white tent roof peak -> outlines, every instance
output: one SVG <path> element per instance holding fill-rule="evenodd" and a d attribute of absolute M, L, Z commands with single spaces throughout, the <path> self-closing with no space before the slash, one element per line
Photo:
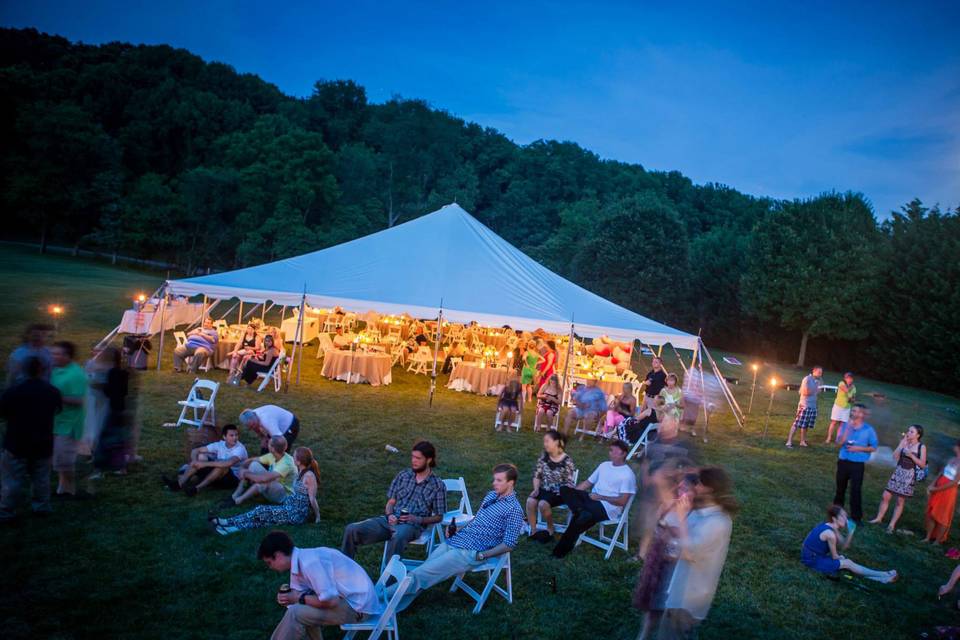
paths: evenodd
<path fill-rule="evenodd" d="M 251 302 L 269 300 L 278 304 L 299 305 L 305 292 L 307 304 L 318 307 L 340 306 L 357 312 L 408 313 L 416 317 L 436 317 L 442 301 L 445 319 L 456 322 L 475 320 L 485 325 L 503 325 L 530 330 L 539 327 L 554 333 L 568 333 L 572 320 L 577 334 L 589 337 L 607 335 L 616 340 L 632 341 L 635 337 L 649 344 L 672 343 L 676 348 L 696 349 L 698 338 L 625 309 L 553 273 L 494 233 L 454 202 L 430 214 L 333 247 L 253 267 L 199 277 L 168 282 L 169 292 L 178 295 L 204 294 L 215 299 L 236 297 Z"/>

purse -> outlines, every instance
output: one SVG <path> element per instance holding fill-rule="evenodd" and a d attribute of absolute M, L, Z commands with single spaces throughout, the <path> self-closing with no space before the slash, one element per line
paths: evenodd
<path fill-rule="evenodd" d="M 926 467 L 914 466 L 915 478 L 916 482 L 922 482 L 926 481 L 927 477 L 927 471 L 928 471 Z M 918 448 L 917 456 L 919 457 L 922 452 L 923 448 L 922 443 Z"/>

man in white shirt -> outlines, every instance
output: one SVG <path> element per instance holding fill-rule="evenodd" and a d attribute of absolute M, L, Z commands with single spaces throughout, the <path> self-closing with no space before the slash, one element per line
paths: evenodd
<path fill-rule="evenodd" d="M 290 571 L 289 592 L 277 594 L 277 602 L 288 609 L 271 636 L 271 640 L 299 640 L 305 637 L 322 639 L 321 626 L 356 623 L 366 614 L 378 614 L 382 608 L 373 583 L 362 567 L 339 551 L 331 548 L 297 548 L 290 537 L 284 531 L 273 531 L 262 539 L 256 555 L 271 569 L 278 572 Z"/>
<path fill-rule="evenodd" d="M 608 453 L 610 460 L 599 465 L 589 477 L 575 488 L 560 487 L 560 496 L 573 514 L 572 520 L 552 552 L 555 557 L 562 558 L 572 551 L 580 535 L 601 521 L 619 519 L 625 506 L 637 491 L 636 475 L 626 463 L 629 446 L 621 440 L 615 440 L 609 444 Z"/>
<path fill-rule="evenodd" d="M 244 445 L 240 441 L 237 425 L 229 424 L 223 427 L 221 440 L 207 445 L 195 448 L 191 452 L 191 461 L 181 472 L 176 480 L 164 475 L 162 479 L 172 491 L 183 490 L 186 496 L 193 497 L 201 490 L 210 486 L 222 489 L 236 489 L 243 462 L 247 459 L 248 455 Z"/>
<path fill-rule="evenodd" d="M 298 418 L 291 412 L 281 407 L 274 405 L 266 405 L 253 409 L 244 409 L 239 416 L 239 424 L 250 429 L 259 437 L 261 446 L 260 455 L 266 455 L 269 451 L 269 441 L 271 437 L 277 436 L 284 437 L 287 441 L 289 451 L 293 451 L 292 445 L 299 433 L 300 425 Z"/>
<path fill-rule="evenodd" d="M 688 494 L 679 499 L 675 510 L 678 520 L 676 527 L 679 557 L 668 588 L 664 615 L 661 621 L 657 637 L 662 640 L 684 639 L 695 637 L 696 627 L 706 618 L 716 591 L 727 554 L 732 528 L 732 516 L 739 508 L 733 494 L 732 481 L 720 467 L 705 467 L 700 469 L 692 497 Z"/>

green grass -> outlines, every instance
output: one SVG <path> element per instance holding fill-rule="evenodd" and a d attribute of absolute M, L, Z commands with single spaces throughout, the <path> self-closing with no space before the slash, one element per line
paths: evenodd
<path fill-rule="evenodd" d="M 106 479 L 94 502 L 57 505 L 54 517 L 42 521 L 28 516 L 17 527 L 0 531 L 0 551 L 6 595 L 0 601 L 0 617 L 6 638 L 266 638 L 281 615 L 272 595 L 285 578 L 267 571 L 253 556 L 263 530 L 222 538 L 211 534 L 204 523 L 207 510 L 220 496 L 213 494 L 190 500 L 162 489 L 157 477 L 182 462 L 185 435 L 159 427 L 172 419 L 192 379 L 166 370 L 142 374 L 142 463 L 128 477 Z M 725 466 L 735 478 L 743 510 L 735 521 L 730 553 L 710 618 L 701 630 L 704 638 L 910 637 L 923 627 L 956 620 L 947 603 L 936 602 L 935 591 L 955 565 L 938 550 L 919 545 L 917 537 L 887 536 L 877 527 L 863 527 L 849 555 L 868 566 L 899 569 L 905 578 L 892 586 L 828 581 L 806 570 L 798 561 L 800 541 L 832 498 L 835 451 L 819 445 L 807 450 L 785 450 L 782 445 L 796 402 L 795 392 L 777 392 L 767 440 L 760 439 L 769 394 L 761 390 L 755 401 L 753 414 L 742 434 L 725 411 L 712 416 L 709 443 L 700 445 L 704 461 Z M 380 512 L 389 480 L 406 462 L 406 456 L 386 453 L 387 442 L 403 449 L 419 437 L 429 438 L 439 447 L 441 476 L 465 476 L 474 502 L 487 490 L 490 468 L 497 462 L 512 461 L 521 468 L 520 494 L 525 496 L 540 440 L 529 431 L 495 435 L 491 429 L 494 400 L 440 389 L 432 408 L 427 408 L 427 379 L 397 372 L 387 389 L 322 380 L 311 350 L 302 371 L 303 384 L 280 396 L 224 387 L 218 403 L 221 420 L 234 418 L 244 406 L 275 401 L 298 413 L 303 424 L 300 442 L 313 448 L 322 469 L 321 524 L 289 529 L 300 546 L 338 546 L 345 523 Z M 563 562 L 553 561 L 544 546 L 522 543 L 513 555 L 515 604 L 492 597 L 479 617 L 471 615 L 468 597 L 436 586 L 400 619 L 404 636 L 443 638 L 634 638 L 641 618 L 629 605 L 637 568 L 619 551 L 607 562 L 595 547 L 582 546 Z M 69 311 L 61 326 L 63 336 L 86 346 L 113 328 L 134 292 L 155 290 L 161 277 L 63 257 L 44 257 L 5 247 L 0 255 L 0 318 L 6 330 L 0 348 L 11 349 L 24 323 L 43 318 L 47 303 L 64 303 Z M 860 393 L 883 392 L 887 402 L 874 408 L 883 443 L 891 446 L 903 425 L 916 419 L 927 426 L 932 457 L 942 460 L 950 441 L 960 435 L 957 400 L 917 389 L 860 379 Z M 886 468 L 868 467 L 864 507 L 871 517 L 889 473 Z M 602 446 L 574 442 L 569 451 L 580 468 L 588 472 L 606 456 Z M 920 533 L 924 500 L 910 500 L 901 526 Z M 733 389 L 745 407 L 750 394 L 749 373 L 722 364 L 726 373 L 747 379 Z M 357 558 L 374 577 L 382 548 L 369 546 Z M 798 382 L 803 372 L 778 366 L 777 376 Z M 558 594 L 550 593 L 549 580 L 557 577 Z M 822 420 L 811 441 L 823 438 Z M 760 376 L 769 378 L 772 363 Z"/>

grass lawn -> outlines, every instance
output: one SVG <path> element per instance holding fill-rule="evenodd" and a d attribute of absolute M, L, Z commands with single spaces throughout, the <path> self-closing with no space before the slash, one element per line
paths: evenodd
<path fill-rule="evenodd" d="M 6 571 L 0 613 L 6 638 L 267 638 L 282 614 L 272 598 L 285 577 L 266 570 L 253 554 L 264 531 L 251 531 L 224 538 L 212 534 L 204 521 L 207 510 L 223 495 L 207 494 L 191 500 L 162 488 L 158 477 L 183 462 L 184 435 L 159 426 L 174 419 L 192 378 L 171 373 L 168 342 L 163 371 L 141 374 L 142 463 L 126 477 L 107 478 L 92 502 L 57 505 L 53 518 L 25 518 L 14 527 L 0 530 L 0 562 Z M 703 638 L 913 638 L 920 629 L 957 620 L 948 600 L 938 604 L 935 591 L 955 566 L 940 550 L 920 545 L 917 535 L 886 535 L 881 527 L 863 526 L 849 554 L 854 560 L 879 569 L 897 568 L 904 579 L 889 587 L 859 580 L 829 581 L 799 565 L 799 544 L 832 498 L 836 451 L 821 444 L 830 400 L 823 400 L 813 448 L 788 450 L 782 446 L 796 403 L 796 392 L 777 392 L 767 439 L 760 438 L 769 394 L 758 390 L 752 418 L 741 433 L 727 411 L 712 415 L 709 442 L 700 446 L 704 461 L 725 466 L 734 476 L 743 509 L 735 521 L 729 556 L 709 619 L 702 627 Z M 510 460 L 522 470 L 517 494 L 525 497 L 541 440 L 531 432 L 529 411 L 522 433 L 494 434 L 491 428 L 494 400 L 440 389 L 432 408 L 427 407 L 427 379 L 396 371 L 390 388 L 325 381 L 311 350 L 302 371 L 303 383 L 280 395 L 223 387 L 217 403 L 221 421 L 234 418 L 243 407 L 276 401 L 297 413 L 303 426 L 299 443 L 312 447 L 320 462 L 322 523 L 288 529 L 300 546 L 339 546 L 344 524 L 381 512 L 386 486 L 408 457 L 384 451 L 387 442 L 405 450 L 417 438 L 428 438 L 438 446 L 441 476 L 465 476 L 474 504 L 487 491 L 491 466 Z M 638 567 L 620 550 L 607 562 L 596 548 L 583 545 L 564 561 L 551 560 L 548 547 L 522 542 L 513 557 L 515 603 L 511 606 L 494 595 L 478 617 L 470 613 L 472 600 L 439 586 L 425 593 L 400 620 L 404 637 L 461 638 L 634 638 L 641 620 L 629 602 Z M 0 349 L 9 352 L 26 322 L 45 318 L 46 305 L 57 301 L 67 307 L 60 334 L 84 347 L 110 331 L 135 292 L 155 290 L 161 277 L 66 257 L 43 257 L 5 246 L 0 253 L 0 319 L 5 330 Z M 883 402 L 872 400 L 882 445 L 895 446 L 901 428 L 914 420 L 926 425 L 932 458 L 942 462 L 952 439 L 959 437 L 958 400 L 916 389 L 859 379 L 861 393 L 882 392 Z M 872 518 L 890 469 L 870 465 L 865 485 L 865 512 Z M 585 474 L 605 458 L 605 447 L 574 442 L 568 451 Z M 925 501 L 919 496 L 909 502 L 900 526 L 920 534 Z M 749 372 L 723 364 L 725 372 L 747 381 L 733 389 L 745 408 L 750 395 Z M 357 559 L 375 578 L 382 547 L 366 547 Z M 803 372 L 767 364 L 761 374 L 798 382 Z"/>

